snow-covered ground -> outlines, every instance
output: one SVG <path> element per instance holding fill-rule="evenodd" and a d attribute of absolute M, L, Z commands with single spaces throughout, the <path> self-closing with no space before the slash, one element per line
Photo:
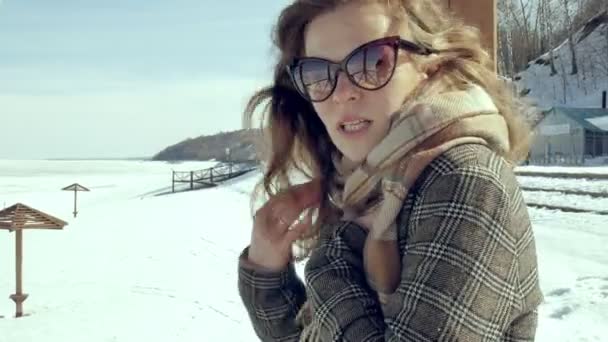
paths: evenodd
<path fill-rule="evenodd" d="M 249 193 L 261 175 L 254 173 L 216 188 L 163 196 L 150 195 L 170 188 L 171 170 L 187 170 L 205 168 L 213 163 L 186 163 L 174 165 L 161 162 L 121 161 L 0 161 L 0 208 L 20 202 L 61 218 L 70 224 L 62 231 L 25 231 L 24 236 L 24 290 L 31 296 L 23 303 L 27 317 L 14 319 L 14 303 L 7 298 L 14 290 L 14 235 L 0 229 L 0 317 L 0 342 L 16 342 L 229 341 L 255 341 L 255 336 L 238 296 L 236 284 L 236 262 L 239 252 L 248 242 L 250 231 Z M 541 310 L 537 341 L 608 341 L 608 216 L 579 213 L 575 214 L 530 208 L 539 252 L 540 278 L 546 301 Z M 576 188 L 579 180 L 558 180 L 559 184 L 543 178 L 527 177 L 526 185 L 546 188 L 553 186 Z M 72 218 L 73 194 L 59 190 L 75 182 L 90 188 L 92 192 L 79 194 L 78 218 Z M 594 188 L 591 182 L 584 187 L 590 191 L 606 191 L 605 186 Z M 570 196 L 562 196 L 563 204 L 571 204 Z M 556 194 L 550 201 L 561 201 Z"/>
<path fill-rule="evenodd" d="M 608 212 L 608 198 L 595 198 L 585 195 L 572 195 L 564 196 L 564 194 L 558 192 L 536 191 L 524 191 L 524 197 L 527 203 L 543 204 L 547 205 L 573 207 L 579 209 L 590 211 L 603 212 L 603 211 Z M 607 222 L 608 224 L 608 217 L 606 217 Z M 567 202 L 563 200 L 567 198 Z"/>
<path fill-rule="evenodd" d="M 546 166 L 528 165 L 523 166 L 517 166 L 516 171 L 530 172 L 549 173 L 547 174 L 556 173 L 575 173 L 595 175 L 608 175 L 608 166 Z"/>
<path fill-rule="evenodd" d="M 608 174 L 608 166 L 595 166 L 581 167 L 559 166 L 540 166 L 528 165 L 526 166 L 520 166 L 516 168 L 516 171 L 529 172 L 552 173 L 576 173 L 574 174 L 582 173 L 595 175 L 596 174 Z"/>
<path fill-rule="evenodd" d="M 601 107 L 602 101 L 602 91 L 608 90 L 608 43 L 607 35 L 608 23 L 604 22 L 598 26 L 585 37 L 585 27 L 580 28 L 573 36 L 576 46 L 578 73 L 574 75 L 571 74 L 571 54 L 567 40 L 562 41 L 553 51 L 554 64 L 558 74 L 551 75 L 551 68 L 546 61 L 550 61 L 550 53 L 548 52 L 533 60 L 529 63 L 529 67 L 516 75 L 516 83 L 519 90 L 530 89 L 531 93 L 526 97 L 543 109 L 555 106 L 584 107 Z"/>
<path fill-rule="evenodd" d="M 597 193 L 604 193 L 608 194 L 608 180 L 577 179 L 574 181 L 571 179 L 554 178 L 534 176 L 520 176 L 518 179 L 521 185 L 525 187 L 533 187 L 537 188 L 558 190 L 575 191 L 581 191 Z"/>

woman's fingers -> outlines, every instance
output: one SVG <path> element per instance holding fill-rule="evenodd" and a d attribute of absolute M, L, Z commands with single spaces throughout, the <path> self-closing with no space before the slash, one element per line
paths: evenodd
<path fill-rule="evenodd" d="M 320 183 L 314 181 L 292 187 L 273 197 L 258 210 L 254 217 L 254 224 L 249 252 L 249 260 L 270 269 L 283 269 L 292 257 L 292 243 L 303 235 L 312 223 L 312 210 L 303 211 L 308 208 L 316 207 L 320 199 Z M 301 216 L 302 212 L 306 214 Z"/>
<path fill-rule="evenodd" d="M 284 232 L 293 225 L 296 220 L 302 215 L 303 211 L 309 208 L 317 206 L 320 200 L 320 186 L 318 182 L 313 181 L 303 184 L 297 185 L 271 199 L 265 206 L 264 210 L 270 224 L 275 224 L 274 228 Z"/>
<path fill-rule="evenodd" d="M 287 199 L 287 201 L 295 207 L 298 212 L 313 205 L 318 203 L 321 198 L 320 194 L 321 190 L 320 181 L 315 180 L 294 186 L 289 189 L 282 194 L 278 196 L 277 200 L 282 200 Z"/>
<path fill-rule="evenodd" d="M 309 208 L 302 212 L 300 216 L 288 229 L 285 235 L 285 237 L 289 243 L 291 243 L 300 238 L 306 231 L 310 229 L 313 223 L 313 214 L 315 209 Z"/>

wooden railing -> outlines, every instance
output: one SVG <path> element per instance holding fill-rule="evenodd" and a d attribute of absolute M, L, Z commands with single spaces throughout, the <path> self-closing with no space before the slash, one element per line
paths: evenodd
<path fill-rule="evenodd" d="M 188 171 L 172 171 L 172 192 L 176 191 L 175 187 L 176 183 L 189 183 L 189 190 L 194 190 L 196 185 L 207 187 L 214 186 L 226 180 L 240 176 L 257 168 L 257 165 L 252 163 L 224 163 L 207 169 Z"/>

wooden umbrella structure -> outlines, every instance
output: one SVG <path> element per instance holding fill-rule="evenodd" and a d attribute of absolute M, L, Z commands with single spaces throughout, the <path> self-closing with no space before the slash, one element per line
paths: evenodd
<path fill-rule="evenodd" d="M 77 183 L 73 184 L 62 189 L 62 190 L 67 191 L 73 191 L 74 193 L 74 206 L 73 213 L 74 217 L 76 217 L 78 213 L 77 208 L 77 195 L 78 191 L 86 191 L 86 192 L 90 191 L 90 190 L 83 186 Z"/>
<path fill-rule="evenodd" d="M 15 317 L 23 317 L 23 302 L 27 299 L 28 295 L 23 293 L 22 275 L 23 255 L 23 230 L 28 229 L 46 229 L 61 230 L 67 223 L 57 218 L 20 203 L 14 205 L 0 211 L 0 229 L 6 229 L 10 232 L 15 232 L 15 257 L 16 279 L 16 293 L 8 297 L 16 303 L 16 313 Z"/>

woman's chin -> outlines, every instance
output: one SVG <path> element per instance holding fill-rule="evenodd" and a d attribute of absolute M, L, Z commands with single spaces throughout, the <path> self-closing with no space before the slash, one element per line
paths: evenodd
<path fill-rule="evenodd" d="M 345 158 L 352 163 L 358 164 L 364 161 L 367 155 L 367 151 L 360 151 L 350 150 L 346 151 L 343 150 L 341 151 Z"/>

